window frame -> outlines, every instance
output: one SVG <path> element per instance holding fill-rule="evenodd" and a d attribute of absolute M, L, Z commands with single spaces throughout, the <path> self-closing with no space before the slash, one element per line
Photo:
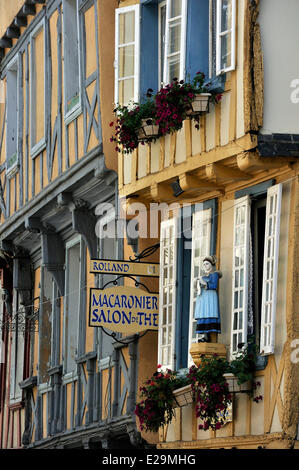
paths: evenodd
<path fill-rule="evenodd" d="M 12 332 L 11 347 L 11 356 L 10 360 L 11 362 L 9 376 L 9 382 L 10 386 L 9 393 L 9 404 L 12 405 L 21 402 L 23 397 L 23 393 L 22 389 L 19 384 L 23 380 L 24 376 L 24 370 L 25 358 L 24 354 L 25 350 L 25 337 L 22 330 L 21 332 L 17 326 Z M 14 289 L 13 294 L 13 298 L 12 311 L 16 322 L 18 318 L 18 313 L 22 308 L 25 316 L 25 306 L 21 306 L 20 301 L 18 290 Z M 21 375 L 21 377 L 17 375 Z"/>
<path fill-rule="evenodd" d="M 46 45 L 46 20 L 44 17 L 36 26 L 33 30 L 30 35 L 30 152 L 32 159 L 38 156 L 46 147 L 47 106 L 47 102 L 46 98 L 47 94 L 47 83 L 46 62 L 47 58 L 46 53 L 47 48 Z M 35 106 L 36 106 L 34 89 L 36 85 L 35 66 L 35 62 L 34 58 L 35 54 L 35 48 L 34 41 L 42 29 L 43 35 L 44 47 L 43 45 L 44 53 L 44 134 L 42 138 L 37 142 L 35 142 L 36 130 L 36 122 L 37 118 L 35 110 Z"/>
<path fill-rule="evenodd" d="M 167 0 L 162 0 L 158 5 L 158 90 L 163 85 L 164 71 L 164 67 L 162 67 L 162 57 L 161 53 L 162 47 L 161 41 L 162 25 L 162 8 L 166 6 L 165 14 L 167 11 Z M 166 21 L 165 22 L 165 26 L 164 45 L 164 62 L 165 60 L 165 51 L 166 29 Z M 166 20 L 166 16 L 165 19 Z"/>
<path fill-rule="evenodd" d="M 187 12 L 188 0 L 181 0 L 182 4 L 181 21 L 181 27 L 180 50 L 180 71 L 178 79 L 183 80 L 185 79 L 186 67 L 186 55 L 187 33 Z M 169 16 L 170 14 L 171 0 L 166 0 L 166 14 L 165 37 L 165 46 L 164 59 L 163 82 L 164 86 L 171 81 L 169 76 L 168 63 L 169 63 L 168 58 L 169 34 L 169 21 L 174 20 L 174 18 L 170 20 Z M 176 18 L 180 17 L 175 17 Z"/>
<path fill-rule="evenodd" d="M 194 275 L 195 245 L 195 241 L 199 239 L 199 237 L 194 237 L 196 224 L 202 224 L 207 222 L 208 226 L 207 241 L 207 252 L 201 255 L 201 263 L 205 256 L 209 255 L 211 251 L 212 220 L 212 209 L 213 208 L 210 207 L 194 212 L 192 216 L 192 232 L 191 265 L 190 288 L 190 297 L 189 320 L 189 330 L 188 363 L 189 367 L 194 363 L 190 353 L 192 343 L 196 342 L 196 337 L 194 338 L 192 334 L 193 332 L 193 323 L 197 321 L 194 318 L 194 300 L 195 286 L 194 284 L 196 279 Z"/>
<path fill-rule="evenodd" d="M 264 356 L 274 353 L 275 345 L 275 326 L 276 312 L 277 290 L 278 269 L 279 255 L 280 225 L 282 194 L 282 184 L 281 183 L 268 187 L 266 194 L 266 206 L 264 244 L 263 275 L 263 281 L 261 307 L 261 320 L 259 328 L 259 355 Z M 274 233 L 274 238 L 272 251 L 273 253 L 273 274 L 272 305 L 272 313 L 271 322 L 268 322 L 268 327 L 270 324 L 270 333 L 269 338 L 271 342 L 267 345 L 264 344 L 263 328 L 265 327 L 265 301 L 266 289 L 265 285 L 268 247 L 267 244 L 267 236 L 269 224 L 269 209 L 270 199 L 273 194 L 277 196 L 277 203 L 275 215 L 276 221 Z M 246 255 L 248 260 L 249 255 L 249 239 L 251 212 L 252 212 L 251 203 L 251 198 L 256 193 L 250 193 L 235 200 L 234 209 L 247 199 L 247 229 L 245 235 L 248 239 L 244 243 L 245 248 L 244 279 L 243 314 L 243 343 L 247 344 L 247 332 L 248 320 L 247 316 L 249 287 L 248 280 L 246 285 L 246 276 L 248 279 L 248 261 L 246 266 Z M 230 348 L 231 354 L 230 354 L 232 360 L 239 351 L 233 351 L 233 336 L 234 306 L 234 287 L 235 283 L 234 260 L 232 265 L 232 283 L 231 316 L 231 341 Z M 236 214 L 234 214 L 234 224 L 233 235 L 234 239 L 233 252 L 233 259 L 234 259 L 235 241 L 235 218 Z"/>
<path fill-rule="evenodd" d="M 84 295 L 84 291 L 82 285 L 82 280 L 85 272 L 86 256 L 85 254 L 86 250 L 85 244 L 81 235 L 79 235 L 66 242 L 65 248 L 65 284 L 64 307 L 63 332 L 63 344 L 62 348 L 63 366 L 63 374 L 65 383 L 74 379 L 77 373 L 76 368 L 72 370 L 67 370 L 68 362 L 68 351 L 67 338 L 68 332 L 66 326 L 66 314 L 68 307 L 68 287 L 69 277 L 68 262 L 69 264 L 68 251 L 77 244 L 79 244 L 80 259 L 79 266 L 79 277 L 78 282 L 79 288 L 77 317 L 78 321 L 77 328 L 76 353 L 76 358 L 83 354 L 82 346 L 84 338 L 84 344 L 85 346 L 86 331 L 86 327 L 85 314 L 85 310 L 81 308 Z"/>
<path fill-rule="evenodd" d="M 273 354 L 275 346 L 275 327 L 277 300 L 277 288 L 278 270 L 279 252 L 280 230 L 281 205 L 282 197 L 282 184 L 280 183 L 269 188 L 267 192 L 266 218 L 265 231 L 263 270 L 263 284 L 262 295 L 261 316 L 260 339 L 260 355 L 266 355 Z M 266 315 L 265 311 L 266 303 L 266 286 L 269 281 L 266 276 L 267 270 L 267 263 L 269 258 L 267 254 L 269 246 L 268 244 L 270 237 L 268 236 L 270 224 L 270 217 L 275 219 L 275 226 L 272 235 L 273 242 L 271 251 L 273 260 L 272 284 L 272 296 L 271 300 L 272 306 L 272 310 L 271 321 L 266 322 Z M 276 197 L 276 208 L 275 212 L 271 213 L 271 197 Z M 270 332 L 267 344 L 266 344 L 264 332 L 266 327 Z"/>
<path fill-rule="evenodd" d="M 70 124 L 72 121 L 82 113 L 82 78 L 81 74 L 82 70 L 81 56 L 80 45 L 80 11 L 79 0 L 74 0 L 76 3 L 76 17 L 77 33 L 77 37 L 78 45 L 77 43 L 78 65 L 78 102 L 74 105 L 68 110 L 67 105 L 67 94 L 66 92 L 68 84 L 67 75 L 65 72 L 66 68 L 64 68 L 64 121 L 66 125 Z M 63 57 L 65 57 L 66 41 L 66 27 L 65 27 L 67 19 L 65 14 L 63 14 Z M 65 4 L 71 1 L 69 0 L 62 0 L 63 8 L 63 12 L 65 9 Z M 71 100 L 75 98 L 75 94 L 71 99 Z"/>
<path fill-rule="evenodd" d="M 160 265 L 159 288 L 159 319 L 158 342 L 158 363 L 162 365 L 162 369 L 174 369 L 175 363 L 175 351 L 176 329 L 176 303 L 177 281 L 177 248 L 178 226 L 179 217 L 174 217 L 172 218 L 161 222 L 160 227 Z M 162 233 L 165 228 L 169 228 L 172 226 L 173 230 L 173 271 L 172 294 L 172 327 L 171 340 L 169 345 L 170 347 L 170 364 L 164 364 L 162 360 L 162 341 L 163 329 L 162 331 L 163 323 L 163 282 L 164 278 L 163 271 L 163 254 Z M 168 321 L 166 323 L 168 327 Z"/>
<path fill-rule="evenodd" d="M 216 75 L 220 75 L 230 71 L 235 70 L 236 66 L 236 0 L 230 0 L 232 7 L 232 20 L 231 29 L 223 32 L 221 30 L 221 22 L 222 0 L 217 0 L 216 11 Z M 229 32 L 231 32 L 231 64 L 229 67 L 221 68 L 221 37 Z"/>
<path fill-rule="evenodd" d="M 231 327 L 230 350 L 230 357 L 233 359 L 239 351 L 238 348 L 239 341 L 237 338 L 236 347 L 236 351 L 234 348 L 234 343 L 233 339 L 235 334 L 241 334 L 243 343 L 247 342 L 248 307 L 248 274 L 249 252 L 249 236 L 250 226 L 251 204 L 250 195 L 246 195 L 243 197 L 239 198 L 234 201 L 234 215 L 233 238 L 233 249 L 232 272 L 232 287 L 231 310 Z M 239 306 L 239 301 L 238 304 L 238 309 L 234 308 L 235 292 L 240 292 L 236 287 L 236 276 L 235 251 L 238 246 L 236 244 L 236 224 L 237 210 L 242 207 L 245 207 L 244 232 L 244 241 L 243 245 L 244 247 L 243 282 L 243 291 L 242 310 Z M 238 326 L 234 329 L 234 322 L 235 310 L 238 310 L 242 315 L 242 327 Z M 237 324 L 239 321 L 239 314 L 237 318 Z M 237 299 L 240 299 L 239 295 Z"/>
<path fill-rule="evenodd" d="M 6 176 L 10 179 L 14 177 L 19 170 L 20 164 L 20 159 L 19 154 L 20 150 L 19 147 L 20 125 L 19 118 L 20 120 L 20 102 L 21 96 L 19 83 L 20 77 L 20 61 L 18 53 L 9 63 L 7 67 L 7 96 L 6 119 L 6 128 L 8 133 L 9 124 L 10 120 L 10 114 L 9 109 L 10 109 L 8 88 L 9 90 L 9 73 L 16 72 L 16 111 L 15 115 L 16 141 L 16 151 L 12 155 L 8 155 L 8 141 L 6 138 Z M 16 158 L 12 165 L 8 166 L 9 160 L 16 156 Z"/>
<path fill-rule="evenodd" d="M 135 16 L 135 26 L 134 49 L 135 53 L 134 62 L 134 75 L 130 78 L 134 78 L 134 95 L 129 101 L 139 102 L 140 86 L 140 4 L 136 4 L 128 6 L 119 8 L 115 10 L 115 53 L 114 68 L 115 72 L 114 93 L 114 99 L 116 107 L 119 103 L 119 75 L 118 71 L 119 57 L 119 19 L 120 15 L 133 11 Z M 129 103 L 124 103 L 122 104 L 126 105 Z M 124 48 L 125 44 L 122 45 Z"/>

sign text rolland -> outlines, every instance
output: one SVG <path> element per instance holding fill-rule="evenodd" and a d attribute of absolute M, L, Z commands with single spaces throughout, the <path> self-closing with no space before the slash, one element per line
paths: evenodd
<path fill-rule="evenodd" d="M 102 289 L 90 288 L 90 310 L 89 325 L 97 327 L 101 326 L 116 332 L 131 334 L 146 330 L 158 330 L 159 293 L 150 293 L 139 288 L 124 286 L 111 287 L 113 288 Z"/>
<path fill-rule="evenodd" d="M 92 259 L 90 262 L 90 273 L 101 274 L 126 275 L 137 276 L 142 276 L 159 277 L 159 263 L 132 262 L 128 261 L 97 259 Z"/>

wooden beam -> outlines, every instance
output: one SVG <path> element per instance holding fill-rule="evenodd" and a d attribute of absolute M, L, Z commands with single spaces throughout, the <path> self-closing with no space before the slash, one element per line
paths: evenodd
<path fill-rule="evenodd" d="M 238 166 L 241 171 L 253 170 L 257 169 L 264 170 L 280 168 L 283 166 L 286 166 L 290 164 L 290 159 L 282 157 L 261 157 L 256 153 L 249 152 L 245 152 L 237 156 L 237 162 Z"/>
<path fill-rule="evenodd" d="M 205 170 L 206 170 L 206 174 L 208 178 L 214 178 L 218 181 L 219 180 L 225 181 L 230 180 L 239 181 L 246 180 L 251 178 L 251 176 L 242 171 L 238 168 L 234 168 L 228 167 L 218 163 L 213 163 L 206 165 Z"/>
<path fill-rule="evenodd" d="M 23 27 L 27 26 L 27 17 L 25 16 L 16 16 L 14 20 L 13 24 L 18 27 Z"/>
<path fill-rule="evenodd" d="M 20 36 L 20 28 L 11 26 L 7 28 L 5 36 L 9 38 L 19 38 Z"/>
<path fill-rule="evenodd" d="M 221 190 L 224 188 L 223 187 L 213 182 L 205 180 L 203 180 L 194 175 L 186 173 L 184 173 L 179 176 L 179 179 L 180 185 L 183 191 L 191 191 L 203 189 L 204 190 Z"/>
<path fill-rule="evenodd" d="M 35 5 L 29 5 L 25 4 L 22 8 L 20 12 L 19 11 L 19 16 L 26 16 L 31 15 L 31 16 L 35 15 L 36 11 L 36 9 Z"/>
<path fill-rule="evenodd" d="M 12 46 L 12 41 L 11 39 L 6 37 L 7 36 L 5 36 L 0 39 L 0 47 L 3 48 L 11 48 Z"/>
<path fill-rule="evenodd" d="M 170 183 L 164 183 L 156 184 L 158 183 L 153 183 L 150 188 L 150 192 L 152 200 L 165 201 L 171 200 L 175 197 L 172 189 L 170 185 Z"/>

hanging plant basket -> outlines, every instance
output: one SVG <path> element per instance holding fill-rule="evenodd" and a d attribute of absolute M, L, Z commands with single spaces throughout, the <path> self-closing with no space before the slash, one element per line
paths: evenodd
<path fill-rule="evenodd" d="M 209 102 L 211 95 L 212 97 L 211 93 L 202 93 L 197 95 L 196 95 L 194 99 L 191 104 L 191 109 L 187 110 L 186 112 L 187 116 L 192 117 L 200 115 L 209 112 Z"/>
<path fill-rule="evenodd" d="M 238 382 L 238 376 L 237 378 L 234 374 L 228 373 L 223 375 L 225 377 L 229 387 L 229 392 L 232 393 L 249 393 L 252 389 L 252 381 L 247 381 L 239 385 Z"/>
<path fill-rule="evenodd" d="M 141 126 L 137 131 L 138 140 L 141 141 L 153 138 L 157 138 L 159 133 L 159 125 L 154 124 L 152 120 L 153 119 L 142 119 L 141 124 Z"/>
<path fill-rule="evenodd" d="M 193 403 L 193 390 L 192 392 L 191 384 L 188 385 L 173 391 L 173 393 L 175 400 L 174 406 L 176 407 L 180 407 L 188 405 Z"/>

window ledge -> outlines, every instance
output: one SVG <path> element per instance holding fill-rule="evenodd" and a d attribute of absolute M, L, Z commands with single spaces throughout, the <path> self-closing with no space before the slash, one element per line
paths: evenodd
<path fill-rule="evenodd" d="M 77 380 L 78 378 L 77 372 L 73 371 L 65 374 L 64 375 L 62 379 L 63 385 L 65 385 L 73 382 Z"/>
<path fill-rule="evenodd" d="M 36 158 L 46 147 L 46 143 L 45 138 L 42 138 L 40 141 L 31 148 L 31 155 L 32 159 Z"/>
<path fill-rule="evenodd" d="M 6 168 L 6 177 L 9 179 L 11 179 L 19 172 L 20 166 L 18 162 L 17 163 L 10 167 L 11 168 Z"/>
<path fill-rule="evenodd" d="M 64 116 L 64 120 L 66 125 L 68 125 L 82 113 L 82 109 L 81 102 L 79 102 L 79 103 L 73 106 Z"/>

